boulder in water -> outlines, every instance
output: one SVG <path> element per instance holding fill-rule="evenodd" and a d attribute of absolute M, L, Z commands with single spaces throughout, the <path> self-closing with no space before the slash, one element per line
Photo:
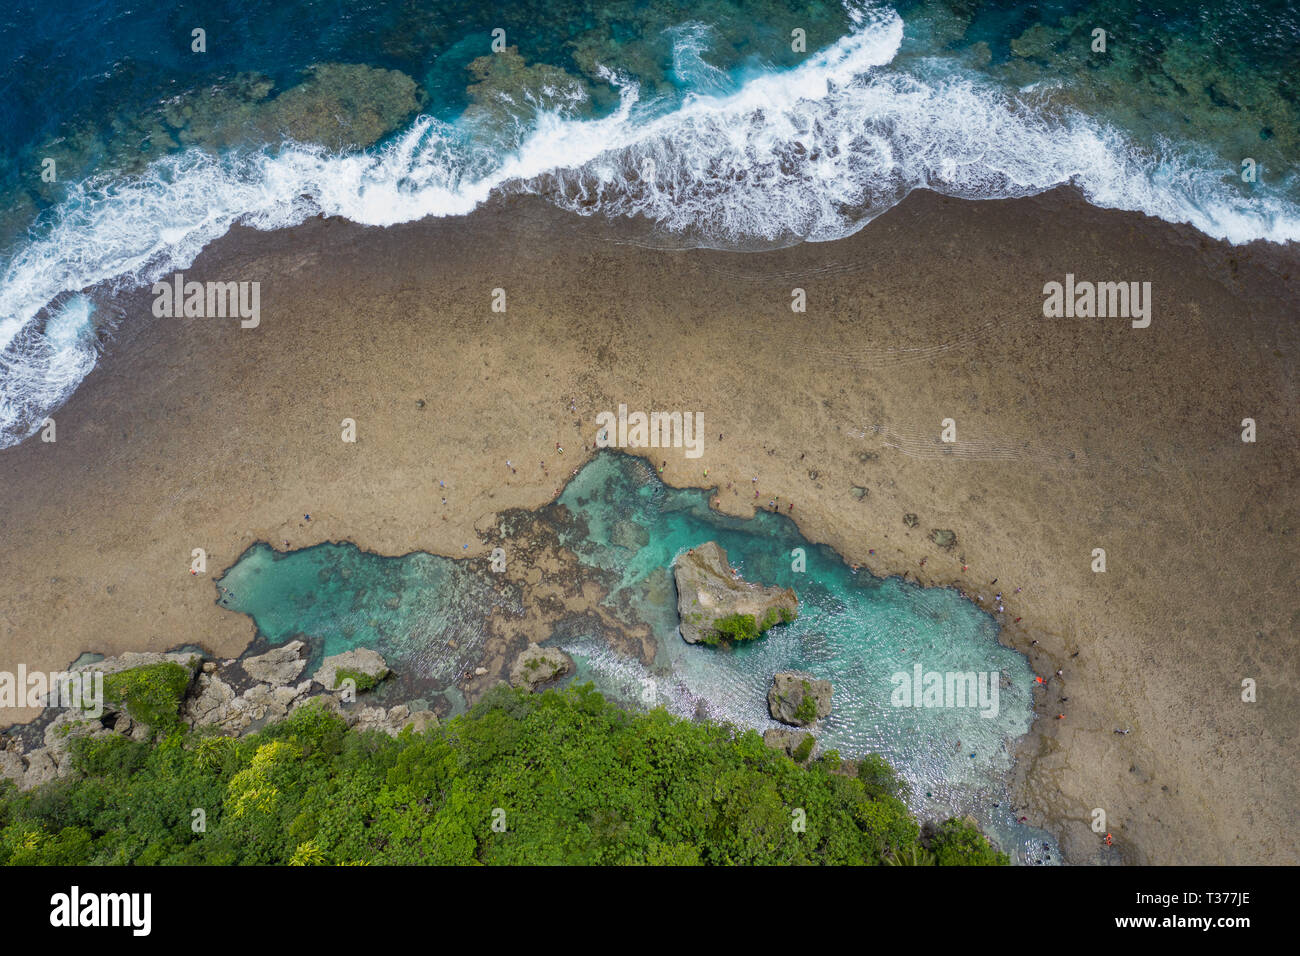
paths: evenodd
<path fill-rule="evenodd" d="M 813 675 L 803 672 L 778 672 L 773 679 L 773 683 L 768 695 L 769 711 L 774 719 L 791 726 L 805 727 L 829 715 L 831 711 L 832 685 L 829 681 L 817 679 Z"/>
<path fill-rule="evenodd" d="M 797 596 L 792 588 L 768 587 L 743 581 L 729 564 L 725 550 L 715 542 L 706 542 L 680 556 L 674 564 L 674 574 L 677 588 L 680 631 L 685 642 L 713 644 L 754 639 L 778 624 L 789 623 L 797 617 L 799 605 Z"/>
<path fill-rule="evenodd" d="M 529 644 L 527 648 L 513 663 L 510 670 L 510 682 L 512 686 L 533 691 L 545 684 L 563 677 L 573 669 L 573 661 L 569 656 L 557 648 L 545 648 L 535 644 Z"/>
<path fill-rule="evenodd" d="M 377 652 L 368 648 L 355 649 L 325 658 L 321 666 L 313 676 L 313 680 L 321 684 L 328 691 L 338 690 L 340 681 L 349 677 L 354 680 L 358 691 L 368 690 L 389 676 L 390 670 L 384 658 Z"/>

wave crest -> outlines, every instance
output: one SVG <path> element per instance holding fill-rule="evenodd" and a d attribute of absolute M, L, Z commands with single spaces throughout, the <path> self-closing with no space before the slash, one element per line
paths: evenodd
<path fill-rule="evenodd" d="M 1008 92 L 939 58 L 896 64 L 903 37 L 903 21 L 893 12 L 858 12 L 854 31 L 791 70 L 763 72 L 739 84 L 728 84 L 706 63 L 707 31 L 690 24 L 676 35 L 678 72 L 705 79 L 677 103 L 643 102 L 638 86 L 610 68 L 605 77 L 620 93 L 620 105 L 609 116 L 579 120 L 568 109 L 535 112 L 530 131 L 507 151 L 477 140 L 464 129 L 423 116 L 381 148 L 347 155 L 298 144 L 216 157 L 194 150 L 160 159 L 139 177 L 91 180 L 74 189 L 36 236 L 17 249 L 0 274 L 0 447 L 23 439 L 47 412 L 62 402 L 94 364 L 93 335 L 68 335 L 66 295 L 103 284 L 113 289 L 143 284 L 190 265 L 202 249 L 237 223 L 266 230 L 290 227 L 316 215 L 340 216 L 362 224 L 384 226 L 435 216 L 466 215 L 499 190 L 535 193 L 579 214 L 645 218 L 686 247 L 841 239 L 920 188 L 969 199 L 1019 197 L 1071 182 L 1095 205 L 1143 212 L 1232 242 L 1300 240 L 1300 212 L 1286 199 L 1263 188 L 1244 196 L 1227 184 L 1221 166 L 1207 154 L 1166 142 L 1144 151 L 1115 129 L 1076 111 L 1054 106 L 1050 88 Z"/>

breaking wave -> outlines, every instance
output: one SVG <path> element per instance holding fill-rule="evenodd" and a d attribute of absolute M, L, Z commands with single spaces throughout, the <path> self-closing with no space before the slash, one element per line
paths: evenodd
<path fill-rule="evenodd" d="M 641 218 L 681 246 L 730 247 L 836 239 L 855 232 L 918 187 L 969 199 L 1020 197 L 1070 183 L 1097 206 L 1142 212 L 1231 242 L 1300 240 L 1300 210 L 1284 196 L 1261 187 L 1245 195 L 1226 182 L 1220 163 L 1191 145 L 1165 142 L 1143 149 L 1113 127 L 1054 102 L 1051 89 L 1006 90 L 940 57 L 897 63 L 904 25 L 893 11 L 857 12 L 853 31 L 794 68 L 734 79 L 707 64 L 708 29 L 692 24 L 675 31 L 675 73 L 688 90 L 675 101 L 643 99 L 640 88 L 611 67 L 604 78 L 619 91 L 619 106 L 603 118 L 581 118 L 573 104 L 531 109 L 514 126 L 507 144 L 476 137 L 473 126 L 422 118 L 378 148 L 346 155 L 294 143 L 215 156 L 195 149 L 157 160 L 141 176 L 95 178 L 79 185 L 13 252 L 0 271 L 0 448 L 35 432 L 43 416 L 63 402 L 94 365 L 96 347 L 89 302 L 76 294 L 99 285 L 111 291 L 145 284 L 192 263 L 202 249 L 237 223 L 264 230 L 287 228 L 319 214 L 377 226 L 469 213 L 496 193 L 532 193 L 582 215 Z"/>

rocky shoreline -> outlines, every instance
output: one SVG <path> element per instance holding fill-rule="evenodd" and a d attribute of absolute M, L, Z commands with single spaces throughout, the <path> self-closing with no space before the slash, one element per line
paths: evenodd
<path fill-rule="evenodd" d="M 69 674 L 141 675 L 169 664 L 182 670 L 184 682 L 178 701 L 179 719 L 186 728 L 239 737 L 252 733 L 314 701 L 337 713 L 353 728 L 379 730 L 394 736 L 409 726 L 416 733 L 438 724 L 438 717 L 430 710 L 402 704 L 386 707 L 367 704 L 364 694 L 389 674 L 388 666 L 377 652 L 363 649 L 328 657 L 312 675 L 303 677 L 308 663 L 304 641 L 296 641 L 246 659 L 210 660 L 195 650 L 164 653 L 134 652 L 69 669 Z M 29 790 L 72 771 L 71 741 L 76 738 L 118 735 L 142 742 L 153 738 L 158 730 L 141 719 L 131 700 L 119 701 L 105 699 L 99 717 L 73 708 L 47 709 L 37 720 L 0 737 L 0 779 L 12 779 L 20 790 Z"/>
<path fill-rule="evenodd" d="M 423 698 L 382 706 L 365 696 L 394 674 L 382 654 L 365 647 L 326 657 L 307 675 L 311 649 L 304 640 L 294 640 L 249 657 L 214 659 L 199 649 L 164 652 L 132 652 L 70 667 L 62 681 L 102 678 L 110 689 L 95 706 L 67 706 L 51 693 L 39 717 L 0 735 L 0 779 L 10 779 L 24 792 L 72 772 L 72 741 L 77 738 L 119 736 L 143 742 L 170 728 L 142 718 L 143 704 L 114 682 L 129 678 L 139 686 L 164 686 L 163 674 L 171 674 L 177 727 L 231 737 L 247 736 L 309 704 L 325 706 L 356 730 L 376 730 L 395 736 L 408 728 L 417 733 L 439 725 L 439 718 Z M 711 541 L 690 550 L 675 562 L 681 632 L 688 643 L 719 643 L 705 638 L 710 622 L 700 622 L 699 608 L 706 605 L 712 618 L 746 614 L 766 624 L 754 636 L 794 618 L 800 603 L 792 588 L 767 587 L 742 581 L 721 546 Z M 830 714 L 831 683 L 800 672 L 776 673 L 767 701 L 773 718 L 793 727 L 806 728 Z M 536 693 L 574 672 L 574 660 L 561 650 L 529 641 L 495 682 Z M 811 757 L 814 741 L 808 731 L 767 730 L 764 743 L 802 763 Z M 492 679 L 481 665 L 473 673 L 473 680 Z"/>
<path fill-rule="evenodd" d="M 179 679 L 174 704 L 183 728 L 232 738 L 250 735 L 308 705 L 325 706 L 355 730 L 376 730 L 395 736 L 408 729 L 417 734 L 441 723 L 424 700 L 381 706 L 367 703 L 364 696 L 392 674 L 383 656 L 365 647 L 326 657 L 312 674 L 306 675 L 309 647 L 298 639 L 251 657 L 219 660 L 207 658 L 201 651 L 132 652 L 70 668 L 66 673 L 71 678 L 144 676 L 172 667 Z M 48 706 L 37 719 L 0 734 L 0 780 L 8 779 L 24 792 L 73 773 L 72 743 L 75 739 L 118 736 L 141 742 L 155 739 L 161 729 L 142 718 L 135 700 L 107 695 L 96 709 Z M 773 718 L 800 729 L 830 714 L 831 683 L 800 672 L 776 673 L 768 700 Z M 509 667 L 509 686 L 537 693 L 574 672 L 574 661 L 561 650 L 530 643 Z M 767 729 L 763 734 L 765 744 L 804 764 L 814 753 L 814 739 L 807 730 Z M 856 766 L 848 761 L 846 774 Z"/>

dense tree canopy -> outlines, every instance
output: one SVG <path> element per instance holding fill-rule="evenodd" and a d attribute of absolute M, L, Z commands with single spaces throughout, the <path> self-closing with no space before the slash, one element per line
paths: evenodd
<path fill-rule="evenodd" d="M 850 766 L 831 753 L 804 767 L 766 746 L 756 732 L 675 718 L 662 710 L 631 714 L 609 703 L 588 686 L 536 695 L 498 687 L 468 713 L 422 734 L 358 733 L 322 706 L 305 706 L 283 721 L 243 739 L 200 735 L 167 725 L 154 742 L 137 742 L 118 735 L 73 740 L 76 773 L 23 794 L 0 783 L 0 862 L 11 864 L 476 864 L 749 864 L 1006 863 L 969 822 L 949 821 L 926 840 L 898 794 L 898 779 L 879 757 Z"/>

